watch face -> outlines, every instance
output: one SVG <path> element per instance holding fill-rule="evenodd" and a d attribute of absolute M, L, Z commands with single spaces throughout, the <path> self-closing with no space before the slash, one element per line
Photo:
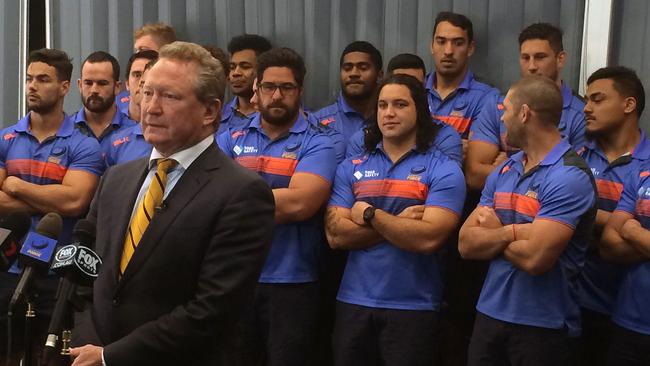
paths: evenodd
<path fill-rule="evenodd" d="M 365 209 L 363 213 L 363 217 L 364 221 L 368 222 L 374 217 L 375 211 L 375 207 L 370 206 Z"/>

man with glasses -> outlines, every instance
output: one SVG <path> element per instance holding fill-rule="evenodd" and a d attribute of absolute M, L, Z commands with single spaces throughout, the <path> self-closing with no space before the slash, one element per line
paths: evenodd
<path fill-rule="evenodd" d="M 299 108 L 305 71 L 303 58 L 289 48 L 277 48 L 261 54 L 257 61 L 257 103 L 260 113 L 246 126 L 220 134 L 217 141 L 221 149 L 243 166 L 261 175 L 273 190 L 276 205 L 275 214 L 276 227 L 270 251 L 260 277 L 254 300 L 250 305 L 242 325 L 242 338 L 243 364 L 254 365 L 262 363 L 270 365 L 307 365 L 314 350 L 319 310 L 318 260 L 323 236 L 320 209 L 328 199 L 336 165 L 335 153 L 331 139 L 319 128 L 308 122 Z"/>

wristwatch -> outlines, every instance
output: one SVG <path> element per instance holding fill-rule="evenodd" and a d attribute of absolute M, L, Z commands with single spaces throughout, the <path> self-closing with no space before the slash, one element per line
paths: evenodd
<path fill-rule="evenodd" d="M 368 206 L 363 212 L 363 219 L 365 223 L 370 224 L 370 221 L 374 218 L 375 214 L 376 208 L 372 206 Z"/>

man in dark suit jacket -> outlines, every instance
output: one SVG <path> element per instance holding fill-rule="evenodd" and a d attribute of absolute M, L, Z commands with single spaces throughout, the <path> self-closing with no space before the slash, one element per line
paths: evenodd
<path fill-rule="evenodd" d="M 223 365 L 229 337 L 245 301 L 251 297 L 266 255 L 273 225 L 274 207 L 272 193 L 263 180 L 239 167 L 216 148 L 213 135 L 220 113 L 225 83 L 220 64 L 196 44 L 176 42 L 161 48 L 159 60 L 148 73 L 143 91 L 142 124 L 145 139 L 155 147 L 150 158 L 115 166 L 107 172 L 100 184 L 88 217 L 97 223 L 97 249 L 104 262 L 94 288 L 92 321 L 100 346 L 90 345 L 72 349 L 73 365 Z M 158 158 L 175 159 L 177 166 L 168 171 L 166 182 L 161 183 L 164 199 L 156 208 L 140 239 L 136 241 L 132 255 L 125 266 L 125 237 L 132 227 L 140 205 L 149 188 L 159 177 L 156 172 Z"/>

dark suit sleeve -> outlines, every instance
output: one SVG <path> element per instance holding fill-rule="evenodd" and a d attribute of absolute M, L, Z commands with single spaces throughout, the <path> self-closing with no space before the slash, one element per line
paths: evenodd
<path fill-rule="evenodd" d="M 231 197 L 218 217 L 214 219 L 215 224 L 201 266 L 197 289 L 193 299 L 154 321 L 143 324 L 125 337 L 104 347 L 104 358 L 108 366 L 117 366 L 150 364 L 154 360 L 165 360 L 165 362 L 189 362 L 197 351 L 205 352 L 207 347 L 213 347 L 216 339 L 231 336 L 223 333 L 226 324 L 232 323 L 233 319 L 238 317 L 245 301 L 250 298 L 254 290 L 270 244 L 274 222 L 274 205 L 272 193 L 264 181 L 256 178 L 238 186 L 238 190 L 226 193 Z"/>

